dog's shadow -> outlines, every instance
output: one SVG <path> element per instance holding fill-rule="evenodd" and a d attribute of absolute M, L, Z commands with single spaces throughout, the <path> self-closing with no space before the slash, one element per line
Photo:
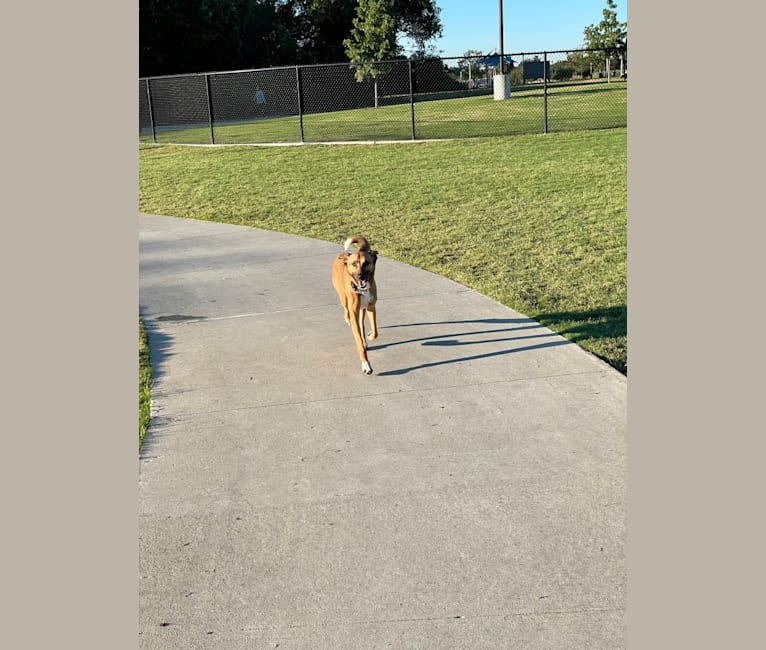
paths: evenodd
<path fill-rule="evenodd" d="M 509 342 L 532 339 L 556 338 L 556 340 L 448 359 L 433 361 L 425 361 L 416 365 L 395 370 L 379 372 L 377 376 L 390 376 L 406 374 L 410 372 L 444 365 L 500 356 L 520 352 L 571 344 L 569 340 L 561 340 L 560 336 L 548 330 L 540 333 L 529 333 L 535 330 L 545 329 L 541 324 L 530 318 L 488 318 L 478 319 L 410 323 L 384 326 L 378 329 L 413 328 L 411 327 L 471 324 L 503 325 L 507 327 L 496 327 L 489 329 L 470 330 L 405 339 L 368 346 L 369 351 L 381 350 L 400 345 L 419 344 L 424 347 L 457 348 L 487 344 Z M 478 336 L 485 337 L 477 340 L 461 340 L 461 337 Z M 514 333 L 514 335 L 497 337 L 491 335 L 503 334 Z"/>

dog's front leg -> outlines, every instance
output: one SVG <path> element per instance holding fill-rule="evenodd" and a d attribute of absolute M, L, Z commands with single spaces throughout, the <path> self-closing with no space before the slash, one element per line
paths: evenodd
<path fill-rule="evenodd" d="M 358 306 L 355 312 L 355 317 L 351 321 L 352 328 L 359 355 L 362 365 L 362 369 L 365 374 L 372 374 L 372 369 L 367 357 L 366 346 L 364 336 L 364 326 L 363 322 L 364 314 L 364 310 Z"/>
<path fill-rule="evenodd" d="M 365 309 L 360 307 L 358 311 L 358 319 L 360 334 L 362 341 L 366 350 L 367 347 L 366 339 L 365 322 Z"/>
<path fill-rule="evenodd" d="M 373 303 L 368 305 L 367 309 L 367 313 L 369 318 L 370 324 L 370 332 L 368 336 L 369 340 L 375 340 L 378 336 L 376 317 L 375 304 Z"/>

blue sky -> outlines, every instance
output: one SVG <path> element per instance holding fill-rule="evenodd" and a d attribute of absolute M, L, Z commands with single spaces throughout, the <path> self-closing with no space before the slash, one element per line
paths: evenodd
<path fill-rule="evenodd" d="M 581 48 L 583 44 L 583 31 L 586 26 L 599 23 L 607 0 L 503 0 L 503 39 L 505 52 L 510 53 L 550 51 Z M 460 57 L 468 48 L 488 52 L 499 47 L 499 0 L 434 0 L 441 11 L 440 15 L 443 28 L 443 37 L 433 42 L 437 52 L 441 57 Z M 618 21 L 627 22 L 627 0 L 616 0 Z M 401 43 L 408 50 L 407 43 Z"/>

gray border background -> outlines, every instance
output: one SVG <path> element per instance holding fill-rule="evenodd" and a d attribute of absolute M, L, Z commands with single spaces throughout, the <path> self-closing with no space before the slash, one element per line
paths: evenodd
<path fill-rule="evenodd" d="M 628 11 L 632 39 L 629 102 L 628 264 L 629 290 L 629 429 L 628 583 L 629 639 L 631 648 L 752 648 L 754 639 L 764 639 L 760 628 L 763 575 L 763 442 L 754 418 L 764 392 L 756 388 L 763 355 L 754 352 L 762 308 L 756 296 L 762 293 L 763 208 L 755 200 L 763 165 L 754 138 L 761 138 L 740 109 L 755 94 L 749 62 L 756 62 L 754 14 L 741 4 L 734 13 L 718 7 L 708 10 L 688 1 L 662 5 L 654 0 L 649 7 L 634 0 Z M 685 53 L 707 51 L 702 65 L 684 65 Z M 676 74 L 667 74 L 671 51 L 678 52 Z M 713 87 L 724 78 L 728 87 L 743 89 L 733 93 Z M 743 65 L 730 68 L 728 52 Z"/>
<path fill-rule="evenodd" d="M 63 4 L 12 4 L 4 12 L 4 26 L 3 177 L 3 407 L 3 646 L 17 648 L 137 648 L 137 370 L 137 166 L 135 84 L 138 74 L 138 2 L 107 4 L 89 0 Z"/>

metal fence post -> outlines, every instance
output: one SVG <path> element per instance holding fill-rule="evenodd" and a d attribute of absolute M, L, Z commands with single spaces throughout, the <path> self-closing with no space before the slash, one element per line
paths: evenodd
<path fill-rule="evenodd" d="M 408 62 L 409 78 L 409 93 L 411 121 L 411 138 L 414 142 L 416 138 L 415 115 L 414 108 L 414 93 L 413 70 L 413 64 L 411 58 Z"/>
<path fill-rule="evenodd" d="M 548 68 L 547 57 L 547 52 L 543 52 L 543 68 L 544 90 L 544 134 L 548 134 L 548 76 L 547 72 Z"/>
<path fill-rule="evenodd" d="M 156 136 L 156 132 L 153 111 L 150 88 L 150 81 L 148 77 L 146 80 L 146 90 L 148 103 L 148 107 L 150 122 L 152 133 L 152 140 L 155 145 L 157 143 Z"/>
<path fill-rule="evenodd" d="M 300 142 L 304 144 L 304 130 L 303 117 L 302 94 L 302 88 L 300 71 L 300 67 L 296 65 L 296 81 L 297 97 L 298 109 L 300 132 Z"/>
<path fill-rule="evenodd" d="M 208 111 L 209 119 L 209 123 L 211 144 L 215 144 L 213 121 L 212 101 L 211 99 L 210 86 L 209 75 L 205 73 L 205 79 L 206 95 Z"/>

